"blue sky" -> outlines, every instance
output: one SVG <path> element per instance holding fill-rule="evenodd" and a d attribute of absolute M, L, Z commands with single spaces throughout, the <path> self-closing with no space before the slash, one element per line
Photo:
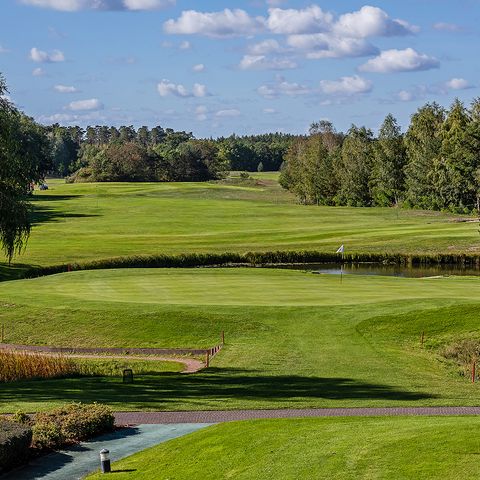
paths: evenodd
<path fill-rule="evenodd" d="M 456 96 L 468 103 L 479 94 L 480 78 L 479 34 L 480 4 L 479 0 L 411 0 L 374 2 L 356 1 L 251 0 L 225 2 L 211 0 L 1 0 L 0 71 L 6 76 L 12 100 L 24 111 L 43 123 L 75 124 L 156 125 L 189 131 L 200 137 L 280 131 L 304 134 L 313 120 L 328 119 L 340 130 L 346 130 L 353 122 L 376 130 L 388 112 L 394 114 L 404 128 L 418 106 L 434 100 L 447 107 Z"/>

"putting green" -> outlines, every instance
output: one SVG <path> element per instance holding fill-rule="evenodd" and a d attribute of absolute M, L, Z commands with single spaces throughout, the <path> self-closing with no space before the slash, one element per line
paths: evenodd
<path fill-rule="evenodd" d="M 201 269 L 119 269 L 75 272 L 0 284 L 0 297 L 15 304 L 19 290 L 24 298 L 21 304 L 52 305 L 65 303 L 78 304 L 84 302 L 121 302 L 172 305 L 237 305 L 260 306 L 329 306 L 387 302 L 396 300 L 439 299 L 451 298 L 468 301 L 480 299 L 480 278 L 468 277 L 399 278 L 374 276 L 344 275 L 342 279 L 338 275 L 318 274 L 300 271 L 276 269 L 235 268 L 228 269 L 205 268 Z"/>

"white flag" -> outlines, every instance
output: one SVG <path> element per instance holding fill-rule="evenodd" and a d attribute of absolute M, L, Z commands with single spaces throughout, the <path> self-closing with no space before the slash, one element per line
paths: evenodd
<path fill-rule="evenodd" d="M 337 249 L 336 253 L 343 253 L 344 251 L 344 246 L 343 244 Z"/>

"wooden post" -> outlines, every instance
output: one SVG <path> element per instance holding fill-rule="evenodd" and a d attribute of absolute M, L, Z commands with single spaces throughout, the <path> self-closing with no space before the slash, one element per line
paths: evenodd
<path fill-rule="evenodd" d="M 206 368 L 210 367 L 209 366 L 209 361 L 210 353 L 208 350 L 206 353 L 205 364 Z"/>
<path fill-rule="evenodd" d="M 473 361 L 472 366 L 472 383 L 475 383 L 476 371 L 476 363 L 477 362 Z"/>
<path fill-rule="evenodd" d="M 225 343 L 225 333 L 223 330 L 221 336 L 222 345 L 226 344 Z"/>
<path fill-rule="evenodd" d="M 425 333 L 426 332 L 422 331 L 421 338 L 421 345 L 422 349 L 424 345 L 424 337 Z"/>

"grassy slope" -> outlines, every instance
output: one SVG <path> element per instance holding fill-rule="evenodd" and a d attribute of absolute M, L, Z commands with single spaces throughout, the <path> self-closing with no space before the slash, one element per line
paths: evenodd
<path fill-rule="evenodd" d="M 227 346 L 214 360 L 210 369 L 195 375 L 144 375 L 131 386 L 125 386 L 113 379 L 89 381 L 77 379 L 4 385 L 0 391 L 0 410 L 36 409 L 67 400 L 105 401 L 118 409 L 198 409 L 406 405 L 478 405 L 478 386 L 471 384 L 452 367 L 438 360 L 433 350 L 418 347 L 421 330 L 426 330 L 427 347 L 436 346 L 465 335 L 479 337 L 480 280 L 472 277 L 413 279 L 346 275 L 341 285 L 338 276 L 309 274 L 304 272 L 260 269 L 167 269 L 136 270 L 132 269 L 72 273 L 0 284 L 0 321 L 6 324 L 6 341 L 79 346 L 151 346 L 204 347 L 218 343 L 220 331 L 225 329 Z"/>
<path fill-rule="evenodd" d="M 182 480 L 204 478 L 259 480 L 323 479 L 354 480 L 395 479 L 436 480 L 477 479 L 480 466 L 480 441 L 476 432 L 480 425 L 480 419 L 469 417 L 446 418 L 442 417 L 393 417 L 387 418 L 350 418 L 252 421 L 221 424 L 157 446 L 113 464 L 116 479 L 154 480 L 159 479 Z M 104 477 L 98 474 L 87 477 L 91 480 Z"/>
<path fill-rule="evenodd" d="M 267 250 L 317 249 L 327 251 L 335 251 L 339 244 L 344 243 L 349 251 L 417 253 L 438 252 L 478 251 L 479 239 L 476 224 L 455 222 L 455 217 L 437 212 L 412 211 L 381 208 L 352 208 L 305 206 L 295 204 L 293 197 L 281 189 L 269 173 L 256 175 L 261 181 L 261 186 L 240 186 L 208 183 L 148 184 L 65 184 L 58 180 L 50 182 L 50 191 L 35 192 L 34 201 L 35 210 L 33 231 L 26 252 L 15 259 L 17 263 L 46 265 L 126 255 L 141 254 Z"/>

